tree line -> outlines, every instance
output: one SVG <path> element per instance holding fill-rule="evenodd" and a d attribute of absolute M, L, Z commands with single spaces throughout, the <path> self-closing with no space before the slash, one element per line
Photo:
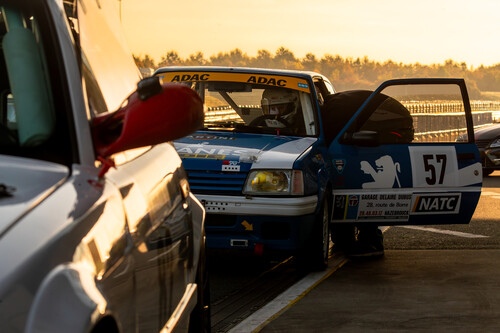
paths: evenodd
<path fill-rule="evenodd" d="M 306 54 L 303 58 L 297 58 L 291 50 L 281 47 L 273 54 L 267 50 L 259 50 L 256 56 L 251 57 L 237 48 L 228 52 L 221 52 L 206 58 L 202 52 L 197 52 L 182 59 L 177 52 L 172 50 L 164 54 L 158 63 L 148 55 L 134 57 L 138 67 L 156 69 L 160 67 L 173 66 L 204 65 L 217 66 L 249 67 L 306 70 L 318 72 L 328 77 L 338 91 L 353 89 L 375 89 L 382 82 L 389 79 L 414 77 L 465 78 L 469 94 L 471 99 L 500 99 L 500 63 L 492 66 L 468 67 L 465 62 L 459 63 L 450 59 L 441 64 L 426 65 L 418 63 L 409 64 L 397 63 L 391 60 L 380 62 L 371 60 L 367 57 L 359 58 L 342 57 L 338 55 L 325 54 L 321 59 L 310 53 Z"/>

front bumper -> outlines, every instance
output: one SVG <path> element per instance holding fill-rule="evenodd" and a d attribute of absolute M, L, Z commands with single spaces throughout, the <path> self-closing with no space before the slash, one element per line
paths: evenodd
<path fill-rule="evenodd" d="M 207 213 L 242 215 L 255 215 L 278 216 L 294 216 L 310 214 L 315 212 L 318 200 L 318 196 L 296 197 L 285 198 L 281 197 L 254 197 L 232 196 L 210 195 L 195 195 L 204 206 Z"/>
<path fill-rule="evenodd" d="M 487 148 L 483 149 L 479 149 L 480 154 L 482 163 L 484 169 L 499 170 L 500 170 L 500 148 Z"/>
<path fill-rule="evenodd" d="M 236 249 L 257 251 L 256 248 L 265 252 L 283 251 L 293 252 L 301 248 L 310 234 L 313 228 L 318 197 L 314 196 L 295 198 L 255 198 L 220 196 L 199 195 L 198 199 L 204 204 L 207 213 L 205 227 L 207 235 L 207 247 L 214 249 Z"/>

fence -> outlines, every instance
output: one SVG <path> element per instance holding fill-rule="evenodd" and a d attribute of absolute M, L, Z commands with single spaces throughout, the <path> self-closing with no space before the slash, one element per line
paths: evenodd
<path fill-rule="evenodd" d="M 415 137 L 414 141 L 421 142 L 450 142 L 455 141 L 458 136 L 467 132 L 464 114 L 464 108 L 462 103 L 457 103 L 432 102 L 420 103 L 405 103 L 405 105 L 412 115 L 414 121 Z M 494 113 L 500 112 L 500 102 L 480 101 L 473 101 L 471 105 L 474 128 L 478 128 L 492 124 L 494 121 Z"/>
<path fill-rule="evenodd" d="M 403 103 L 410 112 L 413 118 L 413 124 L 415 132 L 414 137 L 414 142 L 452 142 L 456 140 L 459 135 L 467 133 L 466 122 L 464 114 L 464 108 L 461 102 L 452 103 L 438 102 L 414 102 L 410 103 Z M 494 113 L 500 113 L 500 102 L 478 101 L 473 101 L 471 105 L 474 128 L 478 128 L 492 124 L 494 121 Z M 219 106 L 217 107 L 209 107 L 205 117 L 205 122 L 212 122 L 234 120 L 241 119 L 230 106 Z M 258 108 L 258 106 L 240 106 L 243 108 Z"/>

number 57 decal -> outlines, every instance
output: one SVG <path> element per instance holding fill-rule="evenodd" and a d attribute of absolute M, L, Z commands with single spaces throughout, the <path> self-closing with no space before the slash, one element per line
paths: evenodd
<path fill-rule="evenodd" d="M 447 155 L 443 154 L 424 154 L 423 156 L 424 168 L 426 172 L 430 172 L 430 176 L 425 178 L 427 184 L 433 186 L 431 185 L 436 185 L 436 180 L 438 184 L 443 184 L 446 167 Z M 437 172 L 439 174 L 439 178 L 435 177 Z"/>
<path fill-rule="evenodd" d="M 412 172 L 413 187 L 441 187 L 458 186 L 458 168 L 455 147 L 451 146 L 442 146 L 438 147 L 426 146 L 415 147 L 410 145 L 409 149 Z"/>

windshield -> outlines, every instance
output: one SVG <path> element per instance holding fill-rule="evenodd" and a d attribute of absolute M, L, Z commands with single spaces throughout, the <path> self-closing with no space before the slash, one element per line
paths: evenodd
<path fill-rule="evenodd" d="M 191 80 L 179 82 L 189 85 L 198 92 L 205 105 L 205 115 L 204 130 L 230 131 L 252 133 L 258 133 L 297 136 L 316 136 L 316 124 L 308 86 L 304 84 L 298 89 L 273 85 L 236 81 L 223 81 Z M 163 76 L 163 83 L 166 77 L 187 77 L 182 75 L 174 76 L 170 72 L 167 76 Z M 199 78 L 207 78 L 199 74 Z M 169 80 L 166 82 L 175 82 L 175 80 Z M 190 78 L 197 76 L 192 74 Z"/>

